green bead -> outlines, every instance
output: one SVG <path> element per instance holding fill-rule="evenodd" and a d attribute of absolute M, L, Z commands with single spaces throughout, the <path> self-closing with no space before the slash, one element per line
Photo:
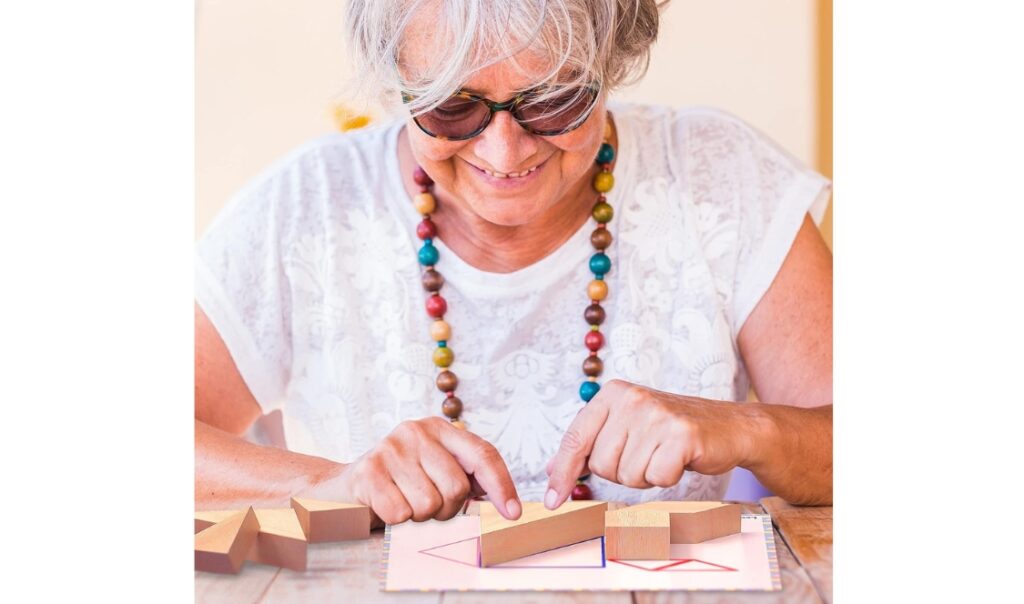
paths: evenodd
<path fill-rule="evenodd" d="M 594 189 L 601 193 L 605 193 L 611 190 L 614 185 L 614 177 L 610 172 L 602 171 L 595 175 L 593 182 Z"/>
<path fill-rule="evenodd" d="M 439 347 L 434 350 L 433 357 L 433 361 L 437 367 L 449 367 L 453 362 L 454 358 L 454 354 L 450 348 L 444 347 Z"/>
<path fill-rule="evenodd" d="M 580 385 L 579 393 L 582 400 L 589 402 L 597 393 L 600 389 L 600 385 L 596 382 L 586 381 Z"/>
<path fill-rule="evenodd" d="M 598 164 L 611 163 L 615 157 L 615 150 L 609 143 L 602 143 L 596 159 Z"/>
<path fill-rule="evenodd" d="M 589 262 L 589 269 L 595 274 L 596 278 L 600 279 L 611 269 L 611 260 L 605 253 L 596 253 L 591 258 Z"/>
<path fill-rule="evenodd" d="M 610 222 L 614 214 L 612 206 L 606 202 L 600 201 L 593 206 L 592 211 L 592 215 L 595 220 L 600 223 L 606 223 Z"/>
<path fill-rule="evenodd" d="M 436 247 L 428 240 L 426 240 L 418 253 L 418 259 L 421 265 L 428 266 L 432 266 L 436 264 L 439 257 L 439 253 Z"/>

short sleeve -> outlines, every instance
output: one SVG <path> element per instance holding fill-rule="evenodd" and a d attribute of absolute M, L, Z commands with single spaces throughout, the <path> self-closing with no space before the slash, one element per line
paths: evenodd
<path fill-rule="evenodd" d="M 282 260 L 294 219 L 295 196 L 303 187 L 303 158 L 292 155 L 274 165 L 232 198 L 198 242 L 195 249 L 195 299 L 219 333 L 245 382 L 265 414 L 282 407 L 292 364 L 291 318 L 292 314 L 290 290 Z"/>
<path fill-rule="evenodd" d="M 716 284 L 730 315 L 734 338 L 776 277 L 807 214 L 820 226 L 831 194 L 831 181 L 809 168 L 760 131 L 739 119 L 722 111 L 709 109 L 698 111 L 687 119 L 689 172 L 693 198 L 701 212 L 703 231 L 719 234 L 718 241 L 726 242 L 709 261 L 716 278 Z"/>

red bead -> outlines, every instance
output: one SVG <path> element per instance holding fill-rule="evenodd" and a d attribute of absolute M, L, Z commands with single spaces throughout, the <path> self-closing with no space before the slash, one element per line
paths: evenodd
<path fill-rule="evenodd" d="M 581 483 L 577 483 L 574 487 L 571 494 L 571 499 L 575 501 L 582 500 L 591 500 L 593 497 L 591 489 L 585 484 Z"/>
<path fill-rule="evenodd" d="M 435 238 L 437 233 L 436 226 L 430 219 L 426 218 L 418 224 L 416 230 L 417 237 L 422 240 Z"/>
<path fill-rule="evenodd" d="M 426 310 L 429 316 L 436 318 L 443 317 L 447 310 L 447 305 L 445 299 L 439 295 L 436 294 L 429 297 L 426 302 Z"/>
<path fill-rule="evenodd" d="M 432 185 L 433 181 L 430 177 L 421 167 L 417 166 L 414 171 L 413 177 L 415 182 L 419 185 L 424 187 Z"/>
<path fill-rule="evenodd" d="M 590 350 L 596 352 L 603 346 L 604 340 L 603 335 L 598 331 L 587 331 L 585 338 L 585 346 Z"/>

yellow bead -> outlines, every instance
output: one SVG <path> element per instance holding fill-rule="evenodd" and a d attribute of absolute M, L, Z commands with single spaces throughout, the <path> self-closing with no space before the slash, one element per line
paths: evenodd
<path fill-rule="evenodd" d="M 466 430 L 466 425 L 463 421 L 459 420 L 455 420 L 451 422 L 451 425 L 458 429 L 462 430 Z"/>
<path fill-rule="evenodd" d="M 430 327 L 430 334 L 433 340 L 438 341 L 446 341 L 450 339 L 451 333 L 450 325 L 445 320 L 435 320 Z"/>
<path fill-rule="evenodd" d="M 593 188 L 599 192 L 605 193 L 611 190 L 614 185 L 614 176 L 609 172 L 602 171 L 596 174 L 593 180 Z"/>
<path fill-rule="evenodd" d="M 608 293 L 608 286 L 604 280 L 597 280 L 595 279 L 590 282 L 587 289 L 588 296 L 592 300 L 600 301 L 605 299 Z"/>
<path fill-rule="evenodd" d="M 415 195 L 414 200 L 414 208 L 421 214 L 426 215 L 432 213 L 436 207 L 435 200 L 432 194 L 427 192 L 422 192 Z"/>
<path fill-rule="evenodd" d="M 444 347 L 438 347 L 433 354 L 433 361 L 437 367 L 449 367 L 452 363 L 454 359 L 454 355 L 450 348 Z"/>

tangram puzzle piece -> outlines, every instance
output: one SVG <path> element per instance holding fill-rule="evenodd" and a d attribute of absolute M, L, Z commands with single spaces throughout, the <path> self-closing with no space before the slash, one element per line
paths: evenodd
<path fill-rule="evenodd" d="M 602 536 L 604 532 L 604 514 L 608 506 L 605 502 L 585 501 L 567 501 L 556 510 L 548 510 L 540 502 L 523 502 L 522 516 L 517 520 L 511 521 L 501 516 L 490 502 L 482 502 L 479 507 L 481 532 L 480 537 L 481 565 L 489 566 Z"/>
<path fill-rule="evenodd" d="M 654 510 L 626 509 L 605 512 L 605 554 L 607 559 L 630 560 L 666 560 L 670 558 L 670 519 L 668 513 Z"/>
<path fill-rule="evenodd" d="M 243 511 L 234 511 L 195 534 L 195 570 L 223 573 L 237 573 L 243 564 L 257 537 L 259 530 L 258 520 L 254 511 L 251 507 Z"/>
<path fill-rule="evenodd" d="M 255 510 L 255 517 L 258 524 L 258 533 L 254 545 L 248 549 L 245 559 L 253 562 L 277 566 L 299 571 L 305 570 L 307 561 L 307 542 L 304 531 L 294 510 L 290 508 Z M 196 530 L 204 530 L 205 526 L 214 525 L 239 512 L 230 510 L 224 511 L 196 511 L 195 516 Z"/>
<path fill-rule="evenodd" d="M 309 543 L 317 543 L 361 539 L 368 539 L 370 532 L 370 509 L 366 506 L 356 504 L 340 503 L 298 498 L 291 498 L 291 504 Z"/>
<path fill-rule="evenodd" d="M 606 513 L 606 556 L 611 559 L 669 559 L 670 543 L 694 544 L 741 532 L 741 507 L 737 504 L 728 504 L 720 502 L 686 501 L 662 501 L 644 503 Z M 650 541 L 657 535 L 663 535 L 666 522 L 668 526 L 668 542 L 656 548 Z"/>

